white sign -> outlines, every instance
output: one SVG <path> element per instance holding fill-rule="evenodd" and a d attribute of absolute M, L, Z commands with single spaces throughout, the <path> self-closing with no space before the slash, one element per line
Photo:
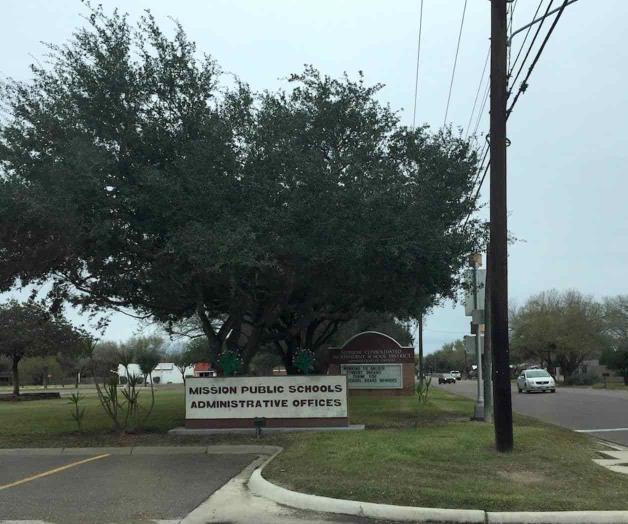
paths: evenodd
<path fill-rule="evenodd" d="M 279 376 L 273 377 L 190 378 L 186 380 L 186 419 L 275 418 L 330 418 L 347 417 L 347 379 L 343 376 Z"/>
<path fill-rule="evenodd" d="M 471 355 L 475 355 L 476 349 L 476 335 L 465 335 L 464 340 L 465 352 Z M 483 334 L 480 338 L 480 351 L 483 355 L 484 351 L 484 338 Z"/>
<path fill-rule="evenodd" d="M 485 293 L 486 271 L 485 269 L 477 269 L 476 272 L 477 300 L 477 308 L 474 308 L 473 283 L 473 270 L 468 270 L 466 278 L 469 285 L 470 289 L 466 290 L 464 302 L 465 308 L 465 316 L 472 316 L 474 309 L 483 310 L 485 302 Z"/>
<path fill-rule="evenodd" d="M 351 389 L 400 389 L 403 387 L 402 380 L 402 364 L 341 364 L 341 374 L 347 376 L 348 387 Z"/>

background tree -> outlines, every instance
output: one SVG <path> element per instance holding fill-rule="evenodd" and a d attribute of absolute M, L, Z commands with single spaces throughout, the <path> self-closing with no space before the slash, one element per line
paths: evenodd
<path fill-rule="evenodd" d="M 96 346 L 96 340 L 85 333 L 78 344 L 73 345 L 65 351 L 58 351 L 56 355 L 56 360 L 62 371 L 64 376 L 73 376 L 75 387 L 78 388 L 80 383 L 80 375 L 89 369 L 93 352 Z"/>
<path fill-rule="evenodd" d="M 432 372 L 440 373 L 449 372 L 455 370 L 463 370 L 467 375 L 471 372 L 471 367 L 475 362 L 475 355 L 466 355 L 465 348 L 463 340 L 456 340 L 453 342 L 443 344 L 439 350 L 430 354 L 425 357 L 425 365 L 426 369 Z"/>
<path fill-rule="evenodd" d="M 107 378 L 117 373 L 120 362 L 120 345 L 112 341 L 97 341 L 94 346 L 91 358 L 91 369 L 94 380 Z"/>
<path fill-rule="evenodd" d="M 623 377 L 625 385 L 628 385 L 628 295 L 624 295 L 605 299 L 603 304 L 604 310 L 604 320 L 606 333 L 608 334 L 610 347 L 605 351 L 600 359 L 600 363 L 616 371 Z"/>
<path fill-rule="evenodd" d="M 317 350 L 340 323 L 363 311 L 388 312 L 400 318 L 417 318 L 424 297 L 451 296 L 459 284 L 459 272 L 468 254 L 478 248 L 479 224 L 473 219 L 463 224 L 476 205 L 472 197 L 477 158 L 469 143 L 447 130 L 432 133 L 426 127 L 409 130 L 400 124 L 398 115 L 377 100 L 381 85 L 367 86 L 362 79 L 331 79 L 310 68 L 290 78 L 290 91 L 256 94 L 239 82 L 232 90 L 219 87 L 219 68 L 209 56 L 198 61 L 196 50 L 179 25 L 173 38 L 166 37 L 149 13 L 134 28 L 116 11 L 111 17 L 95 7 L 85 28 L 78 29 L 67 46 L 50 45 L 49 68 L 34 65 L 32 82 L 9 82 L 3 94 L 8 116 L 0 126 L 0 287 L 7 290 L 18 281 L 24 285 L 52 280 L 51 304 L 58 309 L 64 300 L 88 309 L 128 307 L 149 318 L 168 323 L 196 316 L 208 341 L 211 364 L 216 366 L 223 348 L 239 352 L 246 366 L 263 342 Z"/>
<path fill-rule="evenodd" d="M 148 380 L 152 381 L 152 373 L 155 368 L 161 361 L 165 353 L 165 340 L 161 337 L 157 335 L 146 336 L 132 337 L 121 346 L 126 350 L 130 356 L 130 362 L 138 364 L 143 376 L 145 386 Z"/>
<path fill-rule="evenodd" d="M 558 365 L 567 382 L 584 360 L 600 354 L 608 345 L 608 338 L 605 333 L 604 312 L 602 306 L 591 298 L 576 291 L 567 291 L 562 293 L 552 290 L 533 297 L 522 307 L 514 311 L 511 320 L 511 345 L 513 354 L 521 360 L 531 359 L 550 369 Z"/>
<path fill-rule="evenodd" d="M 615 347 L 624 346 L 628 344 L 628 295 L 622 295 L 614 297 L 606 298 L 603 303 L 605 330 L 610 338 L 610 343 Z"/>
<path fill-rule="evenodd" d="M 10 359 L 13 382 L 13 394 L 18 396 L 20 392 L 19 363 L 25 357 L 42 357 L 51 355 L 57 352 L 71 351 L 80 343 L 84 334 L 76 329 L 59 315 L 53 316 L 43 307 L 33 302 L 19 303 L 15 300 L 0 305 L 0 353 Z"/>
<path fill-rule="evenodd" d="M 618 374 L 623 377 L 624 385 L 628 386 L 628 345 L 624 345 L 616 348 L 610 348 L 605 351 L 600 358 L 600 364 L 606 365 L 609 369 L 617 371 Z"/>

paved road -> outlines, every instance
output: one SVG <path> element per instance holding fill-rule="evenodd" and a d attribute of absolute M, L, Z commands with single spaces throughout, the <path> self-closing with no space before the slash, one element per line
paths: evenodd
<path fill-rule="evenodd" d="M 253 455 L 211 455 L 184 454 L 180 455 L 143 455 L 131 456 L 111 455 L 73 466 L 39 478 L 31 477 L 91 458 L 95 455 L 83 456 L 0 456 L 0 520 L 37 520 L 56 523 L 134 523 L 172 520 L 176 522 L 191 511 L 257 457 Z M 16 485 L 10 484 L 25 481 Z"/>
<path fill-rule="evenodd" d="M 246 486 L 249 475 L 262 461 L 257 455 L 237 450 L 230 452 L 205 452 L 205 448 L 192 446 L 176 448 L 123 448 L 0 450 L 0 524 L 179 524 L 185 516 L 185 522 L 227 524 L 390 524 L 386 522 L 359 517 L 336 515 L 291 509 L 251 494 Z"/>
<path fill-rule="evenodd" d="M 628 446 L 628 392 L 622 391 L 585 388 L 559 388 L 555 394 L 543 393 L 519 394 L 514 384 L 512 390 L 513 410 L 519 413 L 537 418 L 541 420 L 576 430 L 584 431 L 596 437 Z M 476 381 L 463 380 L 453 385 L 444 385 L 438 386 L 451 392 L 474 398 L 476 390 Z M 594 431 L 596 430 L 614 430 L 612 431 Z"/>

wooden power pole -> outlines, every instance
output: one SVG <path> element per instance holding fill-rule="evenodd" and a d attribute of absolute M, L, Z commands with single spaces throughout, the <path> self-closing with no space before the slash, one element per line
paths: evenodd
<path fill-rule="evenodd" d="M 491 35 L 490 120 L 490 231 L 489 273 L 491 279 L 490 286 L 490 333 L 494 373 L 494 419 L 496 447 L 499 452 L 510 452 L 513 448 L 513 435 L 509 348 L 508 317 L 507 244 L 507 189 L 506 180 L 507 168 L 506 145 L 507 63 L 507 0 L 491 0 Z"/>

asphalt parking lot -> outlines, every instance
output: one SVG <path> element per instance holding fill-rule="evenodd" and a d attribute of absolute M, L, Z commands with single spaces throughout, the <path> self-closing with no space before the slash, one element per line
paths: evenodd
<path fill-rule="evenodd" d="M 123 455 L 104 452 L 86 455 L 34 455 L 20 454 L 0 456 L 0 521 L 42 521 L 48 523 L 76 524 L 89 522 L 97 524 L 163 522 L 177 522 L 205 500 L 215 491 L 255 459 L 257 455 L 211 455 L 196 453 Z"/>
<path fill-rule="evenodd" d="M 516 385 L 512 385 L 512 400 L 513 410 L 519 413 L 537 418 L 543 421 L 562 426 L 628 447 L 628 393 L 624 391 L 570 387 L 559 387 L 556 393 L 544 393 L 518 394 Z M 453 384 L 437 386 L 453 393 L 475 398 L 476 382 L 472 380 L 463 380 Z"/>

